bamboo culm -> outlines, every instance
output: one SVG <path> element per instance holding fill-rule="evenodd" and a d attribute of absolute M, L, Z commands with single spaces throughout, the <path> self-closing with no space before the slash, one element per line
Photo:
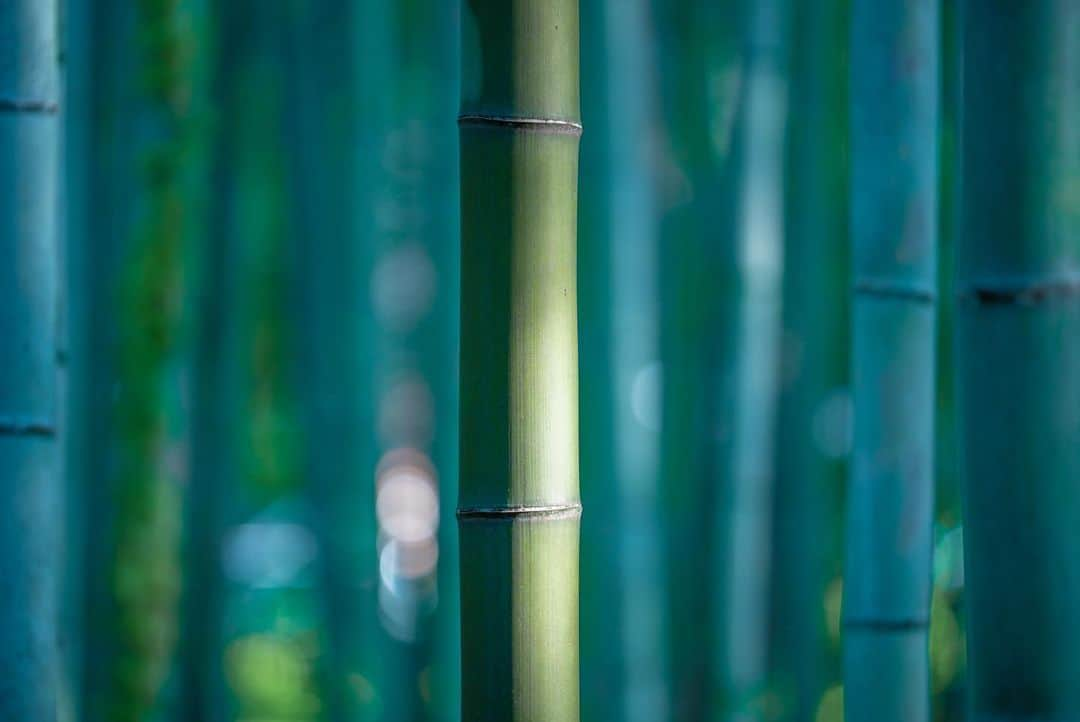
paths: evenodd
<path fill-rule="evenodd" d="M 936 0 L 895 0 L 885 3 L 857 0 L 853 9 L 851 33 L 851 110 L 853 279 L 853 391 L 855 410 L 854 451 L 849 488 L 846 568 L 843 606 L 845 718 L 852 722 L 914 722 L 929 720 L 929 669 L 927 643 L 931 587 L 936 256 L 939 9 Z"/>
<path fill-rule="evenodd" d="M 964 496 L 965 604 L 968 614 L 969 718 L 977 722 L 1006 719 L 1056 722 L 1080 718 L 1080 535 L 1080 371 L 1080 133 L 1080 3 L 1054 0 L 1015 3 L 1004 0 L 966 0 L 959 19 L 962 74 L 961 222 L 956 254 L 956 378 L 961 476 Z"/>
<path fill-rule="evenodd" d="M 580 515 L 578 476 L 576 270 L 576 223 L 578 144 L 580 132 L 578 77 L 578 9 L 576 0 L 470 0 L 463 23 L 465 63 L 461 117 L 462 266 L 459 505 L 463 682 L 461 718 L 471 720 L 574 722 L 579 718 L 578 643 L 578 550 Z"/>
<path fill-rule="evenodd" d="M 730 169 L 732 251 L 736 277 L 723 332 L 730 341 L 724 398 L 731 403 L 731 440 L 719 468 L 727 502 L 720 511 L 721 587 L 717 595 L 721 609 L 719 665 L 726 718 L 737 718 L 751 708 L 763 691 L 767 676 L 768 600 L 772 502 L 774 425 L 777 405 L 783 262 L 784 144 L 787 108 L 788 1 L 768 0 L 753 3 L 744 9 L 742 44 L 744 76 L 734 135 Z"/>
<path fill-rule="evenodd" d="M 581 339 L 582 402 L 581 407 L 582 448 L 583 504 L 591 510 L 582 519 L 582 617 L 592 622 L 582 627 L 583 718 L 647 722 L 668 717 L 663 618 L 664 588 L 659 504 L 659 385 L 660 379 L 658 235 L 656 205 L 650 168 L 653 149 L 650 134 L 656 106 L 655 88 L 646 81 L 655 55 L 646 0 L 586 0 L 582 1 L 583 114 L 589 121 L 589 132 L 583 136 L 581 178 L 582 197 L 579 230 L 580 315 L 593 330 Z"/>
<path fill-rule="evenodd" d="M 58 217 L 59 79 L 57 44 L 57 3 L 52 0 L 14 0 L 0 4 L 0 181 L 5 189 L 0 195 L 0 314 L 0 477 L 2 484 L 0 531 L 0 575 L 6 587 L 0 603 L 0 666 L 3 682 L 0 694 L 0 718 L 16 720 L 51 720 L 57 718 L 62 666 L 57 635 L 59 578 L 64 569 L 60 555 L 61 527 L 64 518 L 57 432 L 61 404 L 57 388 Z"/>
<path fill-rule="evenodd" d="M 839 660 L 827 638 L 822 605 L 834 560 L 842 557 L 832 531 L 838 524 L 842 468 L 836 448 L 827 448 L 812 430 L 834 391 L 845 383 L 848 317 L 847 249 L 846 123 L 845 0 L 812 0 L 795 8 L 789 130 L 789 173 L 785 203 L 785 266 L 792 270 L 783 277 L 783 344 L 777 429 L 773 537 L 770 646 L 772 689 L 788 712 L 782 719 L 791 722 L 812 722 L 827 686 L 839 675 Z"/>

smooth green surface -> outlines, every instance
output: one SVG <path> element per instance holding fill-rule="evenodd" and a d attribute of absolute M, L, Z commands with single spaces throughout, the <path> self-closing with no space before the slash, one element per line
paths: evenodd
<path fill-rule="evenodd" d="M 579 33 L 578 0 L 469 0 L 462 4 L 463 18 L 462 115 L 474 114 L 561 120 L 575 122 L 580 121 L 579 78 Z"/>
<path fill-rule="evenodd" d="M 24 103 L 55 107 L 59 99 L 55 1 L 15 0 L 0 5 L 0 186 L 0 317 L 0 511 L 1 574 L 5 590 L 0 602 L 0 719 L 56 720 L 63 669 L 58 637 L 60 576 L 64 570 L 61 548 L 64 507 L 56 433 L 61 411 L 57 387 L 58 254 L 57 241 L 58 202 L 59 122 L 55 112 L 35 110 Z"/>
<path fill-rule="evenodd" d="M 578 720 L 578 602 L 577 597 L 579 520 L 575 518 L 514 520 L 472 520 L 461 525 L 463 631 L 462 635 L 463 695 L 462 720 L 511 720 L 527 722 Z"/>
<path fill-rule="evenodd" d="M 964 2 L 960 19 L 963 71 L 961 233 L 957 248 L 956 369 L 961 475 L 964 486 L 970 718 L 976 721 L 1005 719 L 1072 720 L 1080 716 L 1080 578 L 1078 574 L 1080 511 L 1080 374 L 1080 299 L 1075 286 L 1080 270 L 1080 152 L 1080 5 L 1062 0 L 1027 2 Z"/>
<path fill-rule="evenodd" d="M 486 127 L 463 127 L 461 131 L 462 181 L 462 299 L 460 508 L 568 504 L 578 503 L 576 228 L 578 139 L 572 135 Z"/>
<path fill-rule="evenodd" d="M 489 120 L 480 125 L 468 120 L 461 127 L 461 224 L 460 512 L 462 601 L 462 720 L 574 722 L 578 719 L 578 426 L 576 245 L 578 138 L 566 124 L 505 125 L 501 117 L 578 121 L 578 9 L 576 0 L 473 0 L 463 19 L 463 117 L 481 115 Z M 553 518 L 529 510 L 563 506 L 569 510 Z M 499 519 L 469 516 L 471 510 L 491 510 Z"/>
<path fill-rule="evenodd" d="M 928 652 L 912 650 L 913 640 L 924 640 L 930 612 L 933 505 L 934 393 L 937 190 L 937 148 L 939 89 L 939 8 L 935 0 L 898 0 L 886 3 L 855 0 L 851 28 L 851 222 L 853 253 L 852 391 L 854 399 L 854 448 L 848 496 L 847 545 L 843 608 L 845 718 L 851 722 L 866 720 L 929 720 Z"/>

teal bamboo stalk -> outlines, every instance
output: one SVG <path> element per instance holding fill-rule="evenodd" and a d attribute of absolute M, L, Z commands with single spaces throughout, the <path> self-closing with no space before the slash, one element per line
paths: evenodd
<path fill-rule="evenodd" d="M 670 705 L 666 691 L 664 633 L 664 584 L 659 506 L 660 382 L 658 228 L 652 169 L 652 134 L 656 104 L 652 66 L 654 52 L 647 1 L 586 0 L 582 5 L 584 113 L 590 128 L 582 143 L 579 288 L 582 320 L 592 331 L 582 337 L 581 465 L 584 479 L 583 502 L 590 510 L 582 519 L 582 660 L 583 718 L 590 720 L 655 720 L 665 718 Z"/>
<path fill-rule="evenodd" d="M 461 125 L 462 222 L 461 397 L 459 526 L 461 550 L 463 719 L 572 722 L 579 718 L 578 635 L 578 549 L 580 514 L 578 475 L 576 269 L 577 145 L 580 133 L 578 79 L 578 9 L 576 0 L 471 0 L 463 34 L 465 57 Z"/>
<path fill-rule="evenodd" d="M 783 331 L 775 466 L 770 645 L 771 688 L 779 700 L 783 721 L 812 722 L 827 686 L 839 677 L 839 657 L 828 640 L 822 606 L 828 581 L 840 572 L 833 562 L 842 557 L 837 533 L 842 470 L 837 449 L 822 446 L 829 441 L 815 432 L 835 390 L 846 384 L 848 316 L 846 141 L 846 0 L 817 0 L 794 7 L 790 119 L 788 123 L 788 170 L 785 199 L 784 245 L 783 312 Z"/>
<path fill-rule="evenodd" d="M 853 281 L 853 391 L 855 410 L 854 451 L 849 488 L 846 568 L 843 607 L 845 716 L 849 720 L 925 720 L 929 719 L 927 630 L 930 610 L 933 500 L 933 454 L 939 56 L 939 10 L 936 0 L 899 0 L 887 3 L 855 1 L 851 29 L 851 110 Z"/>
<path fill-rule="evenodd" d="M 374 205 L 368 196 L 355 194 L 357 180 L 375 172 L 380 155 L 367 145 L 372 134 L 382 134 L 386 103 L 381 92 L 390 80 L 385 43 L 354 42 L 352 24 L 363 18 L 373 38 L 387 36 L 387 12 L 380 2 L 311 4 L 294 3 L 290 19 L 292 79 L 288 109 L 289 129 L 292 257 L 299 304 L 297 345 L 308 493 L 313 503 L 324 561 L 322 578 L 327 646 L 322 679 L 328 705 L 325 716 L 333 722 L 379 719 L 379 707 L 386 692 L 375 661 L 386 654 L 377 619 L 378 570 L 374 502 L 374 395 L 370 346 L 372 329 L 367 293 L 362 292 L 370 278 L 369 252 Z M 355 693 L 348 679 L 357 674 L 375 691 L 368 700 Z M 360 65 L 352 47 L 362 48 Z M 355 100 L 368 99 L 361 108 Z M 357 145 L 364 150 L 352 156 Z"/>
<path fill-rule="evenodd" d="M 6 189 L 0 196 L 0 216 L 5 219 L 0 235 L 0 293 L 2 297 L 0 363 L 0 471 L 3 481 L 0 572 L 6 584 L 0 611 L 0 668 L 4 673 L 3 692 L 0 696 L 0 717 L 11 719 L 56 719 L 63 667 L 58 642 L 60 576 L 64 570 L 60 549 L 63 514 L 59 454 L 56 433 L 62 404 L 57 391 L 58 175 L 60 128 L 57 116 L 60 89 L 57 56 L 57 3 L 37 0 L 15 0 L 0 6 L 0 178 Z"/>
<path fill-rule="evenodd" d="M 1080 476 L 1080 291 L 1080 199 L 1080 5 L 1059 0 L 1028 2 L 963 2 L 960 19 L 962 70 L 961 230 L 956 252 L 956 367 L 961 472 L 964 488 L 970 720 L 1070 720 L 1080 715 L 1080 577 L 1077 573 Z"/>
<path fill-rule="evenodd" d="M 111 427 L 109 459 L 96 482 L 104 485 L 112 513 L 99 560 L 106 567 L 87 567 L 86 574 L 103 577 L 91 593 L 100 597 L 88 622 L 98 627 L 85 664 L 100 667 L 88 713 L 95 719 L 143 719 L 149 714 L 167 714 L 166 681 L 176 667 L 179 612 L 183 469 L 174 462 L 187 454 L 187 423 L 178 384 L 186 366 L 186 277 L 189 247 L 198 220 L 190 176 L 195 106 L 192 69 L 196 48 L 191 21 L 192 3 L 145 1 L 133 7 L 94 7 L 93 73 L 94 130 L 104 148 L 93 153 L 89 174 L 105 191 L 94 199 L 103 221 L 89 228 L 88 242 L 99 244 L 108 262 L 97 267 L 105 276 L 97 282 L 99 313 L 115 324 L 108 360 L 93 383 L 107 387 L 113 398 L 108 410 Z M 132 77 L 127 64 L 133 62 L 142 70 Z M 111 21 L 125 22 L 126 32 L 118 32 Z M 90 521 L 98 529 L 103 518 Z"/>
<path fill-rule="evenodd" d="M 721 229 L 728 210 L 720 171 L 730 154 L 735 100 L 740 79 L 734 2 L 654 2 L 652 6 L 657 28 L 664 132 L 657 191 L 661 241 L 660 266 L 662 393 L 660 444 L 662 486 L 660 500 L 664 525 L 664 569 L 668 579 L 665 606 L 670 713 L 674 720 L 707 719 L 714 704 L 718 611 L 715 603 L 723 585 L 706 582 L 716 577 L 719 534 L 713 534 L 722 493 L 717 481 L 723 447 L 729 444 L 730 427 L 716 417 L 725 383 L 721 350 L 714 338 L 728 308 L 720 302 L 721 290 L 732 286 L 729 234 Z"/>
<path fill-rule="evenodd" d="M 454 110 L 460 106 L 461 4 L 426 0 L 416 8 L 428 18 L 422 26 L 431 34 L 414 49 L 422 60 L 425 91 L 430 100 L 423 117 L 431 132 L 430 161 L 426 174 L 425 194 L 430 212 L 425 232 L 437 273 L 429 323 L 434 344 L 421 362 L 431 383 L 435 409 L 431 457 L 437 470 L 440 520 L 438 534 L 437 603 L 431 639 L 430 693 L 429 718 L 443 722 L 457 722 L 461 707 L 460 585 L 458 528 L 455 517 L 458 492 L 458 350 L 460 313 L 460 250 L 459 143 Z M 410 33 L 408 25 L 399 32 Z"/>
<path fill-rule="evenodd" d="M 724 490 L 717 531 L 722 536 L 718 600 L 722 611 L 718 668 L 724 708 L 721 714 L 734 719 L 751 712 L 762 694 L 767 676 L 768 595 L 771 531 L 774 431 L 777 401 L 783 264 L 784 135 L 787 112 L 787 53 L 789 14 L 786 0 L 760 0 L 743 8 L 741 92 L 730 167 L 731 253 L 735 277 L 722 303 L 730 306 L 719 329 L 728 346 L 723 352 L 728 364 L 719 417 L 731 419 L 730 445 L 723 445 L 719 480 Z"/>

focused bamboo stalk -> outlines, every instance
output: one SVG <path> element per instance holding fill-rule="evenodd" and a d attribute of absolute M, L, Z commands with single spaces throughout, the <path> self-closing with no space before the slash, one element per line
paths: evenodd
<path fill-rule="evenodd" d="M 14 0 L 0 4 L 0 185 L 0 317 L 0 550 L 0 577 L 5 581 L 0 609 L 0 668 L 3 672 L 3 691 L 0 695 L 0 718 L 15 720 L 56 720 L 63 668 L 58 641 L 60 575 L 65 571 L 60 549 L 63 518 L 59 452 L 56 436 L 62 407 L 57 388 L 58 218 L 58 174 L 60 127 L 57 115 L 60 91 L 57 44 L 57 3 L 50 0 Z"/>
<path fill-rule="evenodd" d="M 851 31 L 851 111 L 853 279 L 853 390 L 855 410 L 854 449 L 848 500 L 846 572 L 843 603 L 845 716 L 848 721 L 913 722 L 929 719 L 929 672 L 927 644 L 931 589 L 936 258 L 938 89 L 939 85 L 939 10 L 936 0 L 855 0 Z"/>
<path fill-rule="evenodd" d="M 578 645 L 578 543 L 581 510 L 578 489 L 576 266 L 576 218 L 579 121 L 577 0 L 470 0 L 466 22 L 474 32 L 464 33 L 466 61 L 480 76 L 464 78 L 461 116 L 462 248 L 460 488 L 458 516 L 460 525 L 463 671 L 462 718 L 469 720 L 573 722 L 579 718 Z"/>
<path fill-rule="evenodd" d="M 956 369 L 961 471 L 965 497 L 965 573 L 968 640 L 970 719 L 980 722 L 1003 719 L 1061 721 L 1080 717 L 1080 534 L 1080 283 L 1080 131 L 1080 3 L 1056 0 L 1016 3 L 1005 0 L 968 0 L 961 5 L 960 29 L 962 68 L 961 228 L 956 255 Z"/>

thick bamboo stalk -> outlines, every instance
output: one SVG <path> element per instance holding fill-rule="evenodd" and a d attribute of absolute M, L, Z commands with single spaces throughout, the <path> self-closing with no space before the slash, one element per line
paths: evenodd
<path fill-rule="evenodd" d="M 0 669 L 4 679 L 0 696 L 0 719 L 56 720 L 62 662 L 57 638 L 59 577 L 63 570 L 60 548 L 63 514 L 58 445 L 55 438 L 61 404 L 57 396 L 56 331 L 57 287 L 58 155 L 60 131 L 57 115 L 60 90 L 57 57 L 57 2 L 35 0 L 16 0 L 0 5 L 0 181 L 6 189 L 0 193 L 0 337 L 0 478 L 2 482 L 0 533 L 0 574 L 6 588 L 0 603 Z"/>
<path fill-rule="evenodd" d="M 578 10 L 576 0 L 472 0 L 464 51 L 480 77 L 465 75 L 461 117 L 462 231 L 461 422 L 459 518 L 461 551 L 463 719 L 570 722 L 579 718 L 578 645 L 578 536 L 581 510 L 578 491 L 576 264 L 577 159 L 580 133 L 578 87 Z"/>
<path fill-rule="evenodd" d="M 770 631 L 770 662 L 773 692 L 779 696 L 784 721 L 812 722 L 827 685 L 839 676 L 839 659 L 827 641 L 822 603 L 835 560 L 842 557 L 837 534 L 842 467 L 835 458 L 839 450 L 825 448 L 814 427 L 833 391 L 845 384 L 848 292 L 847 257 L 846 114 L 846 3 L 842 0 L 815 0 L 795 7 L 789 131 L 789 166 L 785 208 L 785 266 L 792 270 L 783 276 L 783 338 L 776 448 L 776 476 L 773 501 L 772 625 Z"/>
<path fill-rule="evenodd" d="M 851 131 L 854 304 L 852 369 L 855 410 L 854 453 L 849 492 L 844 610 L 845 714 L 848 720 L 925 720 L 929 718 L 927 632 L 930 605 L 933 495 L 933 433 L 936 265 L 938 88 L 939 84 L 939 12 L 936 0 L 900 0 L 884 3 L 856 1 L 852 21 Z"/>
<path fill-rule="evenodd" d="M 967 607 L 969 614 L 970 718 L 974 720 L 1072 720 L 1080 716 L 1080 545 L 1080 442 L 1080 254 L 1080 199 L 1080 5 L 1063 0 L 1016 3 L 999 0 L 962 3 L 960 17 L 962 68 L 961 232 L 956 254 L 957 380 L 962 475 L 964 486 Z"/>
<path fill-rule="evenodd" d="M 581 317 L 592 330 L 581 339 L 582 406 L 582 476 L 590 481 L 583 490 L 583 502 L 591 511 L 583 517 L 582 634 L 583 717 L 588 720 L 654 720 L 666 718 L 669 707 L 665 681 L 664 590 L 659 504 L 659 391 L 660 379 L 658 229 L 652 171 L 653 147 L 651 135 L 656 105 L 653 40 L 647 1 L 587 0 L 582 5 L 584 114 L 589 120 L 590 132 L 583 137 L 579 268 Z"/>

